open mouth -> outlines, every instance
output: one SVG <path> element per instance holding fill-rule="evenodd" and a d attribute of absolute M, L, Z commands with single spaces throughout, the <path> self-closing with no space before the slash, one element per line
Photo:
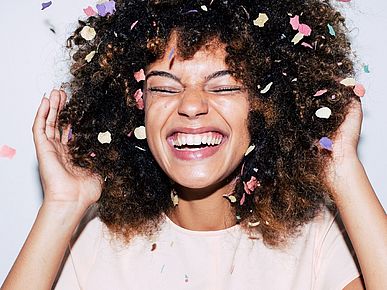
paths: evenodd
<path fill-rule="evenodd" d="M 168 142 L 171 146 L 174 153 L 178 158 L 187 160 L 194 159 L 199 159 L 208 157 L 216 153 L 224 142 L 226 138 L 222 133 L 214 131 L 210 131 L 208 132 L 191 134 L 191 133 L 176 132 L 168 137 Z"/>

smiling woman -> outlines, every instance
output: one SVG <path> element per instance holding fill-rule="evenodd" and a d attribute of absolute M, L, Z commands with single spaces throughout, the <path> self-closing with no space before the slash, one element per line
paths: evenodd
<path fill-rule="evenodd" d="M 3 287 L 7 289 L 90 289 L 361 289 L 382 289 L 386 285 L 387 223 L 384 212 L 373 191 L 357 155 L 357 148 L 362 116 L 359 98 L 362 88 L 353 78 L 354 70 L 343 17 L 326 0 L 258 1 L 162 1 L 104 1 L 111 9 L 102 15 L 88 17 L 67 41 L 74 60 L 71 69 L 73 77 L 67 89 L 71 97 L 68 103 L 65 90 L 54 90 L 49 99 L 43 99 L 38 110 L 33 130 L 45 199 L 30 235 Z M 82 218 L 93 203 L 98 214 L 83 228 Z"/>

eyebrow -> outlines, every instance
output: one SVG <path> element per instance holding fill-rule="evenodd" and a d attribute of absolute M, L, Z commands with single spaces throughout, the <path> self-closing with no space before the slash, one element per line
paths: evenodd
<path fill-rule="evenodd" d="M 159 76 L 168 78 L 172 79 L 181 83 L 181 80 L 176 76 L 170 73 L 163 71 L 152 71 L 146 75 L 145 81 L 149 79 L 150 77 L 155 76 Z M 231 75 L 231 71 L 229 70 L 220 70 L 222 71 L 217 71 L 205 77 L 205 81 L 208 81 L 212 79 L 227 75 Z"/>

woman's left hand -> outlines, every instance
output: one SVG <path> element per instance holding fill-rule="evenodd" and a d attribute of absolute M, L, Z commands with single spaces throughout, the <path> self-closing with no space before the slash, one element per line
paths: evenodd
<path fill-rule="evenodd" d="M 348 169 L 352 166 L 354 162 L 360 162 L 358 156 L 357 149 L 360 135 L 363 116 L 361 104 L 360 100 L 353 99 L 349 106 L 349 110 L 344 121 L 337 130 L 336 135 L 332 138 L 333 144 L 332 159 L 327 169 L 327 177 L 328 185 L 333 189 L 338 186 L 338 182 L 346 181 L 343 178 Z"/>

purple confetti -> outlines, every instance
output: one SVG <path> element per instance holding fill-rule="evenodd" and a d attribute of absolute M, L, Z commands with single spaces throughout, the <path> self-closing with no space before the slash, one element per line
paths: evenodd
<path fill-rule="evenodd" d="M 52 5 L 52 1 L 48 1 L 50 2 L 45 2 L 41 4 L 42 6 L 41 10 L 43 10 L 47 8 Z"/>
<path fill-rule="evenodd" d="M 68 141 L 72 140 L 73 134 L 72 133 L 72 129 L 70 128 L 68 135 Z"/>
<path fill-rule="evenodd" d="M 172 58 L 174 54 L 175 48 L 173 47 L 170 52 L 168 58 L 168 60 L 172 60 L 170 59 Z"/>
<path fill-rule="evenodd" d="M 96 7 L 98 11 L 98 15 L 102 16 L 103 17 L 107 15 L 107 14 L 111 14 L 112 15 L 116 10 L 115 5 L 115 1 L 109 1 L 101 4 L 97 4 Z"/>
<path fill-rule="evenodd" d="M 327 137 L 322 137 L 319 141 L 319 143 L 323 149 L 325 149 L 331 151 L 333 150 L 333 144 L 332 140 Z"/>
<path fill-rule="evenodd" d="M 198 13 L 198 11 L 199 10 L 194 9 L 190 10 L 182 14 L 196 13 Z"/>

